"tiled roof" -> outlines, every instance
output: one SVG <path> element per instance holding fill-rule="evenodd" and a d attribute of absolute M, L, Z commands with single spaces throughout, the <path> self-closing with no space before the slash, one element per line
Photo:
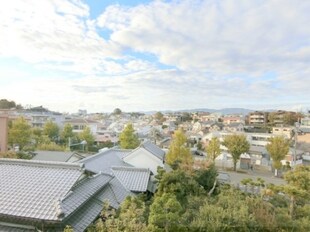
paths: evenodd
<path fill-rule="evenodd" d="M 72 191 L 61 203 L 61 207 L 66 217 L 69 213 L 70 214 L 68 218 L 65 219 L 64 224 L 72 226 L 75 232 L 83 232 L 87 227 L 92 222 L 97 218 L 101 211 L 103 206 L 103 202 L 108 201 L 113 208 L 118 208 L 119 206 L 127 196 L 132 195 L 132 193 L 126 190 L 116 179 L 116 178 L 106 174 L 99 174 L 92 178 L 87 178 L 77 185 Z"/>
<path fill-rule="evenodd" d="M 35 151 L 35 156 L 31 159 L 34 160 L 50 161 L 54 161 L 65 162 L 74 154 L 72 152 L 68 152 L 50 151 Z"/>
<path fill-rule="evenodd" d="M 83 163 L 85 165 L 85 169 L 98 173 L 100 172 L 111 173 L 111 167 L 114 166 L 131 166 L 123 161 L 122 158 L 123 157 L 131 151 L 114 149 L 109 149 L 94 155 L 86 158 L 79 161 L 79 163 Z"/>
<path fill-rule="evenodd" d="M 96 176 L 92 177 L 86 178 L 83 180 L 71 190 L 67 196 L 59 203 L 59 205 L 65 217 L 69 216 L 71 214 L 76 210 L 83 204 L 92 196 L 94 195 L 101 190 L 104 186 L 108 184 L 111 179 L 114 178 L 110 175 L 106 174 L 97 174 Z"/>
<path fill-rule="evenodd" d="M 32 232 L 36 231 L 34 229 L 30 229 L 22 228 L 14 227 L 2 225 L 0 225 L 0 231 L 3 232 Z"/>
<path fill-rule="evenodd" d="M 165 152 L 157 146 L 151 142 L 149 141 L 147 141 L 143 143 L 139 146 L 144 148 L 148 151 L 154 155 L 161 160 L 164 160 L 165 154 Z"/>
<path fill-rule="evenodd" d="M 0 159 L 0 210 L 0 214 L 9 216 L 29 218 L 36 220 L 55 220 L 59 221 L 57 207 L 57 201 L 65 196 L 82 174 L 82 165 L 56 162 L 15 160 L 13 159 Z"/>
<path fill-rule="evenodd" d="M 113 173 L 116 177 L 125 187 L 131 191 L 136 192 L 146 192 L 149 181 L 150 175 L 150 170 L 145 168 L 125 167 L 112 167 L 112 169 Z"/>

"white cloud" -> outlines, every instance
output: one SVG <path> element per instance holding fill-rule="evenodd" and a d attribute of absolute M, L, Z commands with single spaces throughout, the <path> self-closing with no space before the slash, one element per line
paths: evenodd
<path fill-rule="evenodd" d="M 184 0 L 171 2 L 155 1 L 149 4 L 130 8 L 117 5 L 109 7 L 98 19 L 98 25 L 113 31 L 111 37 L 112 41 L 141 52 L 150 52 L 158 56 L 161 62 L 186 70 L 196 69 L 211 70 L 218 72 L 262 72 L 276 68 L 281 68 L 284 62 L 290 62 L 291 66 L 297 62 L 303 62 L 305 66 L 309 60 L 309 43 L 310 29 L 307 25 L 309 21 L 310 3 L 306 1 L 244 1 L 221 0 L 203 1 Z"/>

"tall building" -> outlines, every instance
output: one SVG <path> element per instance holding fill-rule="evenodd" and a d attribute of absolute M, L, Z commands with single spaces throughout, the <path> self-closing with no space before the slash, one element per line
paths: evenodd
<path fill-rule="evenodd" d="M 5 152 L 7 151 L 8 135 L 8 117 L 4 115 L 0 115 L 0 152 Z"/>

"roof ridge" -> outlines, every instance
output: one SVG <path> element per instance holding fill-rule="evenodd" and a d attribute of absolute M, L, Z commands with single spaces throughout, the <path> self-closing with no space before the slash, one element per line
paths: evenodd
<path fill-rule="evenodd" d="M 134 167 L 119 166 L 112 166 L 111 168 L 112 170 L 116 169 L 121 170 L 119 169 L 128 170 L 143 171 L 150 171 L 150 169 L 148 168 Z"/>
<path fill-rule="evenodd" d="M 82 169 L 84 166 L 84 164 L 80 163 L 72 163 L 55 161 L 51 161 L 33 160 L 16 159 L 4 158 L 0 158 L 0 164 L 22 165 L 29 166 L 46 166 L 50 168 L 69 168 Z"/>

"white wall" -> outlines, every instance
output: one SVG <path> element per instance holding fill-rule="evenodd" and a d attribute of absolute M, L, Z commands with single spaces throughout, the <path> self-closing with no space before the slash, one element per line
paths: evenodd
<path fill-rule="evenodd" d="M 159 166 L 164 167 L 163 161 L 156 157 L 145 149 L 143 148 L 138 148 L 138 149 L 134 151 L 129 155 L 123 159 L 126 163 L 133 165 L 134 167 L 143 168 L 149 168 L 154 174 L 155 176 L 157 173 L 157 167 Z"/>

